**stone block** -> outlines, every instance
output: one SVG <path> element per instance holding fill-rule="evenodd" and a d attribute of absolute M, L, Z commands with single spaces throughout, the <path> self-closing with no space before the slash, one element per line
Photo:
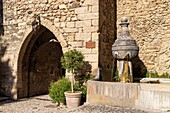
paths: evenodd
<path fill-rule="evenodd" d="M 69 48 L 68 47 L 64 47 L 62 48 L 63 52 L 64 53 L 69 51 Z"/>
<path fill-rule="evenodd" d="M 84 21 L 77 21 L 76 23 L 76 27 L 90 27 L 91 25 L 91 20 L 86 20 Z"/>
<path fill-rule="evenodd" d="M 55 27 L 59 28 L 60 27 L 60 23 L 54 23 Z"/>
<path fill-rule="evenodd" d="M 67 19 L 67 17 L 65 16 L 61 16 L 60 20 L 61 22 L 65 22 Z"/>
<path fill-rule="evenodd" d="M 61 46 L 63 47 L 67 47 L 68 45 L 68 43 L 67 42 L 63 40 L 63 41 L 60 42 Z"/>
<path fill-rule="evenodd" d="M 99 0 L 85 0 L 83 4 L 83 5 L 87 6 L 88 5 L 94 5 L 99 4 Z"/>
<path fill-rule="evenodd" d="M 98 41 L 99 39 L 99 33 L 92 33 L 92 41 Z"/>
<path fill-rule="evenodd" d="M 91 39 L 91 33 L 76 33 L 75 36 L 75 40 L 83 40 L 89 38 L 87 39 Z"/>
<path fill-rule="evenodd" d="M 38 0 L 34 0 L 33 4 L 34 3 L 47 3 L 49 1 L 47 0 L 40 0 L 42 1 Z"/>
<path fill-rule="evenodd" d="M 86 37 L 84 40 L 84 46 L 86 46 L 86 42 L 87 42 L 91 41 L 91 37 Z"/>
<path fill-rule="evenodd" d="M 96 46 L 96 48 L 91 49 L 92 53 L 99 53 L 99 47 L 96 45 L 98 45 L 97 42 L 95 42 Z"/>
<path fill-rule="evenodd" d="M 77 17 L 79 20 L 85 20 L 98 19 L 99 17 L 99 13 L 95 12 L 97 13 L 88 13 L 82 14 L 78 14 Z"/>
<path fill-rule="evenodd" d="M 71 21 L 77 21 L 79 19 L 75 16 L 73 16 L 72 18 L 71 16 Z"/>
<path fill-rule="evenodd" d="M 89 8 L 85 7 L 78 7 L 80 8 L 75 8 L 75 14 L 80 14 L 87 13 L 88 10 L 87 9 Z"/>
<path fill-rule="evenodd" d="M 92 69 L 97 69 L 98 67 L 98 62 L 91 62 Z"/>
<path fill-rule="evenodd" d="M 78 32 L 78 29 L 76 28 L 63 28 L 64 33 L 65 32 L 74 33 Z"/>
<path fill-rule="evenodd" d="M 59 18 L 55 18 L 54 20 L 54 24 L 59 22 L 60 19 Z"/>
<path fill-rule="evenodd" d="M 169 91 L 170 88 L 168 87 L 169 85 L 167 84 L 140 84 L 140 86 L 142 85 L 141 90 L 139 93 L 139 97 L 137 101 L 136 102 L 135 106 L 138 108 L 142 108 L 143 110 L 143 108 L 158 109 L 162 109 L 162 108 L 166 109 L 170 107 L 170 103 L 169 99 L 170 93 L 169 94 L 170 89 Z"/>
<path fill-rule="evenodd" d="M 88 5 L 87 8 L 88 8 L 88 12 L 92 12 L 92 5 Z"/>
<path fill-rule="evenodd" d="M 70 27 L 68 28 L 72 27 L 71 28 L 75 27 L 75 22 L 67 22 L 66 27 Z"/>
<path fill-rule="evenodd" d="M 87 33 L 93 32 L 97 32 L 99 28 L 97 27 L 85 27 L 84 26 L 83 31 Z"/>
<path fill-rule="evenodd" d="M 75 39 L 75 37 L 73 36 L 67 36 L 66 40 L 70 42 L 73 42 Z"/>
<path fill-rule="evenodd" d="M 93 21 L 92 19 L 92 26 L 98 26 L 99 24 L 99 20 L 98 19 L 94 19 Z"/>
<path fill-rule="evenodd" d="M 140 84 L 140 89 L 143 91 L 157 91 L 170 92 L 170 89 L 168 84 L 149 84 L 151 85 L 145 84 Z M 152 79 L 153 79 L 153 78 L 152 77 Z M 167 91 L 167 89 L 168 89 L 168 90 Z"/>
<path fill-rule="evenodd" d="M 72 42 L 68 42 L 68 44 L 69 44 L 74 48 L 76 48 L 81 47 L 79 48 L 83 47 L 83 41 L 76 41 Z"/>
<path fill-rule="evenodd" d="M 48 0 L 49 3 L 51 3 L 55 0 Z"/>
<path fill-rule="evenodd" d="M 71 17 L 67 17 L 66 20 L 68 22 L 72 21 L 71 20 Z"/>
<path fill-rule="evenodd" d="M 64 22 L 60 22 L 60 27 L 62 28 L 66 27 L 66 23 Z"/>
<path fill-rule="evenodd" d="M 75 50 L 79 51 L 84 54 L 91 54 L 92 53 L 91 49 L 83 48 L 78 48 Z"/>
<path fill-rule="evenodd" d="M 92 8 L 92 12 L 99 12 L 99 5 L 93 5 Z"/>
<path fill-rule="evenodd" d="M 74 0 L 61 0 L 65 3 L 68 3 L 69 2 Z"/>
<path fill-rule="evenodd" d="M 85 57 L 85 61 L 93 62 L 97 62 L 98 60 L 98 54 L 87 54 L 89 55 L 84 55 Z"/>
<path fill-rule="evenodd" d="M 83 33 L 83 28 L 78 28 L 78 33 Z"/>
<path fill-rule="evenodd" d="M 59 9 L 66 9 L 66 5 L 65 4 L 61 4 L 60 6 L 59 4 Z"/>
<path fill-rule="evenodd" d="M 2 62 L 5 62 L 9 60 L 10 59 L 8 54 L 5 54 L 1 59 Z"/>
<path fill-rule="evenodd" d="M 92 104 L 103 104 L 119 106 L 134 107 L 135 103 L 136 98 L 137 100 L 138 94 L 138 85 L 136 84 L 125 84 L 109 82 L 104 82 L 92 81 L 88 81 L 87 90 L 87 103 Z"/>

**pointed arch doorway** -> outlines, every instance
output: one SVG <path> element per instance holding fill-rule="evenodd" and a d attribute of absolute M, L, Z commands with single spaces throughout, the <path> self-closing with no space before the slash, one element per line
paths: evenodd
<path fill-rule="evenodd" d="M 21 55 L 19 62 L 19 66 L 20 74 L 18 79 L 20 79 L 21 85 L 19 89 L 18 90 L 18 98 L 29 97 L 43 94 L 47 94 L 51 82 L 56 81 L 60 78 L 65 74 L 65 70 L 63 70 L 61 66 L 60 59 L 63 53 L 62 48 L 56 37 L 55 37 L 53 33 L 43 26 L 41 26 L 39 30 L 38 30 L 36 34 L 32 33 L 30 34 L 23 45 L 21 49 L 20 55 Z"/>

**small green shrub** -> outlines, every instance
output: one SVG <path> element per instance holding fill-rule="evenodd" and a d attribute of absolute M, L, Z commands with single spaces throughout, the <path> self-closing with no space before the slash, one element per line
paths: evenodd
<path fill-rule="evenodd" d="M 164 73 L 161 75 L 160 75 L 156 72 L 146 72 L 146 77 L 151 78 L 170 78 L 170 75 L 168 73 Z"/>
<path fill-rule="evenodd" d="M 167 73 L 164 73 L 160 76 L 163 78 L 170 78 L 170 75 L 166 72 Z"/>
<path fill-rule="evenodd" d="M 49 92 L 49 96 L 51 97 L 53 103 L 57 103 L 55 102 L 61 103 L 65 103 L 65 99 L 64 92 L 70 90 L 71 90 L 71 84 L 69 80 L 67 78 L 63 77 L 61 78 L 63 79 L 61 79 L 56 82 L 50 84 Z"/>
<path fill-rule="evenodd" d="M 151 78 L 158 78 L 159 76 L 157 72 L 153 73 L 154 72 L 149 73 L 151 72 L 147 72 L 146 75 L 146 77 Z"/>

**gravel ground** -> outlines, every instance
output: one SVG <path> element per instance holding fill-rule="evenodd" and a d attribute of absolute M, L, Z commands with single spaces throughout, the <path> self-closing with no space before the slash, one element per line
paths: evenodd
<path fill-rule="evenodd" d="M 23 99 L 16 101 L 12 101 L 10 100 L 3 102 L 0 103 L 0 113 L 160 113 L 162 112 L 158 112 L 139 110 L 131 108 L 116 107 L 104 105 L 93 105 L 85 104 L 79 107 L 74 109 L 70 109 L 65 106 L 66 105 L 58 106 L 55 104 L 51 103 L 51 100 L 49 96 L 47 95 L 42 95 L 44 96 L 40 96 L 24 99 Z"/>

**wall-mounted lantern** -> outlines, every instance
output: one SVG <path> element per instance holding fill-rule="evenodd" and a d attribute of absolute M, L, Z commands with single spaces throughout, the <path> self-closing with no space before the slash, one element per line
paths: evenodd
<path fill-rule="evenodd" d="M 34 33 L 35 35 L 36 33 L 36 32 L 40 27 L 41 24 L 40 15 L 36 15 L 35 13 L 34 18 L 34 19 L 32 23 L 32 29 Z"/>

